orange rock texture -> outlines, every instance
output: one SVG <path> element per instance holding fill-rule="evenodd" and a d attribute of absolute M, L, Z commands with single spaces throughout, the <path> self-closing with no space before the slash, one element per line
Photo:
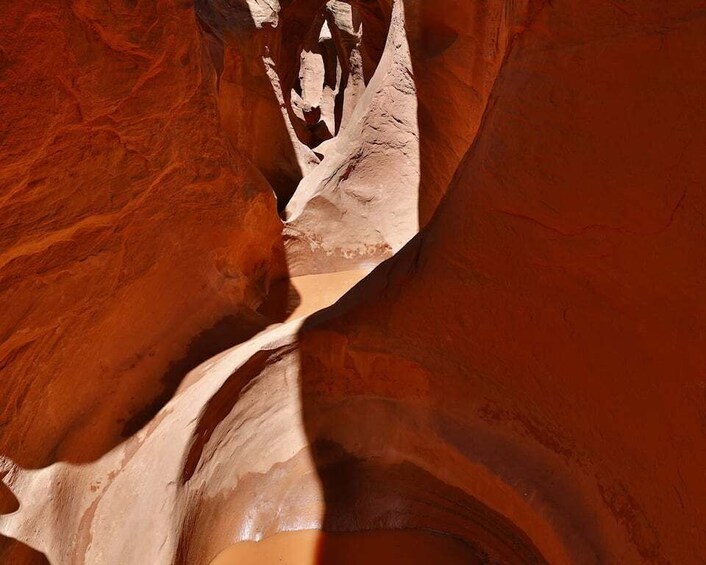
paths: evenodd
<path fill-rule="evenodd" d="M 0 298 L 2 306 L 0 358 L 3 391 L 0 402 L 2 451 L 22 465 L 35 466 L 66 459 L 79 461 L 100 454 L 116 439 L 137 429 L 167 384 L 160 381 L 172 361 L 186 355 L 189 343 L 203 331 L 245 309 L 257 309 L 271 280 L 285 272 L 272 192 L 253 167 L 233 149 L 221 125 L 217 107 L 216 76 L 192 8 L 178 3 L 12 2 L 3 10 L 1 29 L 2 71 L 0 179 L 3 194 L 0 206 Z"/>
<path fill-rule="evenodd" d="M 0 21 L 1 140 L 0 267 L 2 397 L 0 406 L 0 561 L 11 563 L 209 563 L 234 544 L 296 530 L 350 532 L 403 529 L 433 531 L 464 542 L 478 563 L 701 563 L 706 557 L 706 380 L 706 221 L 706 7 L 698 0 L 533 1 L 343 0 L 34 3 L 13 0 Z M 335 563 L 335 548 L 322 536 L 318 560 Z M 296 276 L 287 302 L 287 270 Z"/>

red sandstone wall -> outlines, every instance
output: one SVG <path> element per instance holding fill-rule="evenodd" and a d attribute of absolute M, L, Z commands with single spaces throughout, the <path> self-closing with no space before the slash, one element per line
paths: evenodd
<path fill-rule="evenodd" d="M 272 193 L 256 171 L 236 153 L 221 129 L 215 97 L 216 75 L 191 6 L 178 2 L 25 2 L 16 0 L 4 6 L 0 26 L 0 361 L 2 376 L 0 400 L 0 451 L 26 466 L 58 460 L 93 458 L 119 438 L 126 425 L 170 385 L 160 381 L 170 362 L 184 355 L 192 338 L 224 318 L 260 304 L 271 278 L 282 272 L 279 230 Z"/>

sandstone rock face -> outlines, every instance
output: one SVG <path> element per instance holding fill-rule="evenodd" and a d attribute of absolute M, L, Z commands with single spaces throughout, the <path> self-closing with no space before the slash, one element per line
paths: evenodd
<path fill-rule="evenodd" d="M 524 25 L 535 8 L 526 2 L 509 3 L 497 2 L 486 3 L 450 2 L 441 10 L 426 2 L 393 2 L 386 44 L 376 71 L 362 94 L 356 94 L 352 112 L 348 121 L 343 122 L 337 136 L 317 148 L 324 161 L 304 177 L 286 210 L 285 235 L 291 273 L 296 274 L 331 271 L 376 264 L 401 248 L 430 218 L 477 129 L 500 63 L 505 55 L 509 37 Z M 365 41 L 370 18 L 363 19 L 359 34 Z M 330 1 L 326 9 L 332 10 L 342 3 Z M 344 103 L 349 100 L 352 93 L 345 90 Z M 356 15 L 356 3 L 352 3 L 352 16 Z"/>
<path fill-rule="evenodd" d="M 160 382 L 172 362 L 187 354 L 189 343 L 203 331 L 259 306 L 272 279 L 283 275 L 284 267 L 274 200 L 270 190 L 254 168 L 231 147 L 220 124 L 215 95 L 216 76 L 192 8 L 175 3 L 116 5 L 106 2 L 14 2 L 4 7 L 0 27 L 2 148 L 0 152 L 0 273 L 2 394 L 0 398 L 0 451 L 25 466 L 35 467 L 59 460 L 81 461 L 94 458 L 134 431 L 164 403 L 150 407 L 168 387 L 167 400 L 177 383 Z"/>
<path fill-rule="evenodd" d="M 53 42 L 60 25 L 32 30 L 20 2 L 2 47 L 4 75 L 33 92 L 55 67 L 92 79 L 65 104 L 134 112 L 109 123 L 127 142 L 121 162 L 107 143 L 91 154 L 91 140 L 103 132 L 86 110 L 68 127 L 52 107 L 62 96 L 29 98 L 38 110 L 10 113 L 26 147 L 3 153 L 9 249 L 11 285 L 2 286 L 7 351 L 3 374 L 7 395 L 0 465 L 0 533 L 13 539 L 4 555 L 18 564 L 45 556 L 55 563 L 208 563 L 233 544 L 294 530 L 354 531 L 389 529 L 433 530 L 464 540 L 481 563 L 700 563 L 706 556 L 704 467 L 706 330 L 705 186 L 706 120 L 706 13 L 697 0 L 613 2 L 463 2 L 459 0 L 214 2 L 188 6 L 160 4 L 123 21 L 116 12 L 56 11 L 53 23 L 85 17 L 96 34 L 59 34 L 68 41 L 96 41 L 107 50 L 73 66 L 49 61 L 22 66 L 22 43 Z M 290 320 L 222 352 L 193 370 L 154 417 L 144 416 L 119 444 L 110 431 L 119 417 L 129 417 L 155 384 L 144 362 L 119 373 L 117 355 L 157 347 L 156 367 L 225 311 L 240 313 L 226 333 L 267 323 L 260 304 L 271 280 L 280 275 L 278 245 L 284 245 L 301 303 Z M 46 131 L 75 132 L 60 145 L 80 188 L 100 164 L 122 178 L 106 203 L 86 188 L 67 194 L 26 179 L 44 176 L 53 142 L 33 143 Z M 144 52 L 152 44 L 159 61 L 120 66 L 110 58 Z M 218 163 L 216 175 L 187 176 L 201 159 Z M 170 83 L 199 84 L 195 90 L 159 87 L 160 70 L 169 69 Z M 283 238 L 266 181 L 274 188 L 285 217 Z M 172 24 L 192 43 L 169 46 Z M 135 176 L 132 153 L 143 157 L 147 177 Z M 167 112 L 164 95 L 191 94 Z M 180 67 L 168 64 L 179 50 L 190 55 Z M 155 144 L 129 151 L 149 131 Z M 128 87 L 122 72 L 148 75 Z M 319 554 L 330 563 L 333 550 L 323 539 Z M 124 208 L 93 210 L 124 198 Z M 62 62 L 73 50 L 51 50 Z M 342 294 L 336 304 L 304 318 Z"/>

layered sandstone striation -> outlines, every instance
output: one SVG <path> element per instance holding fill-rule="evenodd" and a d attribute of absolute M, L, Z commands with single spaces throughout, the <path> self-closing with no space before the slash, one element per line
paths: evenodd
<path fill-rule="evenodd" d="M 3 164 L 6 255 L 3 295 L 5 416 L 0 464 L 0 533 L 13 539 L 3 556 L 18 563 L 42 558 L 58 563 L 206 563 L 251 550 L 235 544 L 293 531 L 357 532 L 400 529 L 439 532 L 460 541 L 479 563 L 700 563 L 706 556 L 703 368 L 706 361 L 705 167 L 706 139 L 706 11 L 697 0 L 612 2 L 463 2 L 459 0 L 224 2 L 97 9 L 31 8 L 17 0 L 3 34 L 2 68 L 16 105 L 57 76 L 73 76 L 71 96 L 28 97 L 33 111 L 13 112 Z M 231 321 L 205 340 L 215 355 L 185 376 L 189 364 L 178 364 L 168 397 L 154 405 L 164 365 L 182 356 L 190 338 L 225 316 Z M 264 299 L 282 272 L 283 252 L 295 277 L 288 304 Z M 317 540 L 320 561 L 334 562 L 338 543 L 332 535 Z M 46 60 L 31 59 L 28 45 L 54 44 Z M 244 340 L 288 311 L 291 319 Z M 278 196 L 282 225 L 267 184 Z"/>
<path fill-rule="evenodd" d="M 15 2 L 5 5 L 0 26 L 0 120 L 2 124 L 0 158 L 0 362 L 2 377 L 0 400 L 0 452 L 22 466 L 39 467 L 59 461 L 85 462 L 94 459 L 139 429 L 165 404 L 188 369 L 254 331 L 248 324 L 260 327 L 255 311 L 265 299 L 270 283 L 286 274 L 273 194 L 256 169 L 234 150 L 220 124 L 216 96 L 216 75 L 192 8 L 178 3 L 125 5 L 105 2 Z M 214 349 L 198 337 L 210 328 L 219 345 Z M 182 375 L 169 370 L 182 359 Z"/>

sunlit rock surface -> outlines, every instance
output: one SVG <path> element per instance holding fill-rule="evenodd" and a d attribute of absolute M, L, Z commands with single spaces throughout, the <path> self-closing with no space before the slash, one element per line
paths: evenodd
<path fill-rule="evenodd" d="M 461 541 L 478 563 L 698 563 L 706 559 L 705 419 L 706 279 L 706 166 L 706 11 L 697 0 L 610 2 L 468 2 L 449 0 L 238 2 L 34 6 L 15 0 L 0 27 L 3 132 L 1 225 L 3 267 L 2 418 L 0 422 L 0 557 L 10 563 L 208 563 L 252 548 L 235 544 L 293 531 L 433 531 Z M 321 537 L 319 558 L 334 563 L 335 547 Z"/>

